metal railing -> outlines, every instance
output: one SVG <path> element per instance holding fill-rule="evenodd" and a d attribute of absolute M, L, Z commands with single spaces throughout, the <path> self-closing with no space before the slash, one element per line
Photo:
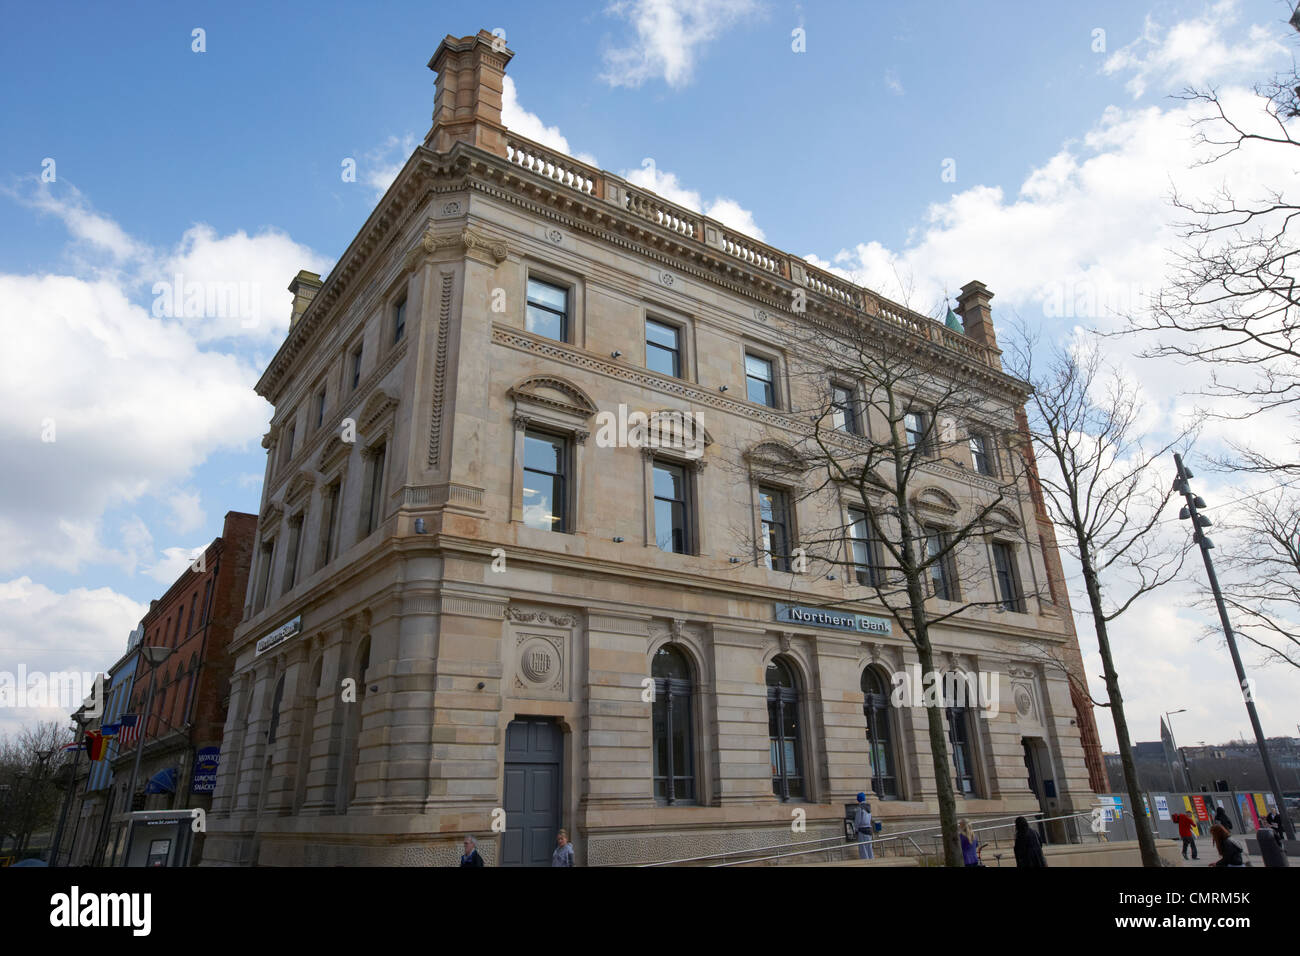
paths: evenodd
<path fill-rule="evenodd" d="M 776 865 L 788 859 L 826 854 L 826 862 L 832 862 L 837 854 L 840 859 L 850 858 L 847 854 L 856 853 L 860 843 L 844 842 L 843 834 L 834 837 L 733 850 L 717 854 L 640 864 L 644 867 L 684 865 L 698 865 L 716 867 L 756 864 Z M 994 831 L 991 843 L 995 848 L 1002 845 L 996 831 L 1014 827 L 1015 817 L 1025 816 L 1037 830 L 1044 845 L 1083 842 L 1083 832 L 1079 827 L 1079 818 L 1090 818 L 1090 811 L 1051 817 L 1017 814 L 980 821 L 981 826 L 973 828 L 976 833 Z M 871 842 L 874 858 L 911 856 L 943 856 L 942 826 L 937 824 L 873 837 Z M 1050 840 L 1051 832 L 1042 825 L 1061 821 L 1060 832 L 1065 836 L 1063 840 Z M 1010 823 L 990 823 L 1010 819 Z M 780 851 L 760 856 L 749 855 Z M 905 844 L 910 845 L 912 852 L 908 852 Z"/>

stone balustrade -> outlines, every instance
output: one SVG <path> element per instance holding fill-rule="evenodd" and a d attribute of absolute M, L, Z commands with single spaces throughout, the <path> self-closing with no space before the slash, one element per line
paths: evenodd
<path fill-rule="evenodd" d="M 507 140 L 507 159 L 515 165 L 590 197 L 609 200 L 633 215 L 687 239 L 712 246 L 729 257 L 803 287 L 811 293 L 846 308 L 874 316 L 975 361 L 1000 370 L 998 353 L 934 320 L 881 297 L 860 286 L 781 251 L 726 228 L 724 224 L 638 188 L 616 176 L 587 165 L 512 133 Z"/>

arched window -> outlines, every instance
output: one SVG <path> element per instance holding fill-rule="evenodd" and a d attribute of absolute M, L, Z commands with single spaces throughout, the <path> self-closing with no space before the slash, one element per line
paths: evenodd
<path fill-rule="evenodd" d="M 653 725 L 653 766 L 655 798 L 668 804 L 696 801 L 696 786 L 694 770 L 692 706 L 693 686 L 689 664 L 684 654 L 669 644 L 657 650 L 652 662 L 652 676 L 654 680 Z"/>
<path fill-rule="evenodd" d="M 274 691 L 267 740 L 268 745 L 275 743 L 279 723 L 285 680 L 285 675 L 281 674 Z"/>
<path fill-rule="evenodd" d="M 878 798 L 885 799 L 897 799 L 899 795 L 895 767 L 895 756 L 890 717 L 890 705 L 889 696 L 881 674 L 874 668 L 868 667 L 862 672 L 861 689 L 864 695 L 863 711 L 866 723 L 866 733 L 872 789 Z"/>
<path fill-rule="evenodd" d="M 778 657 L 768 664 L 766 675 L 771 763 L 774 793 L 783 801 L 793 798 L 804 799 L 800 737 L 801 731 L 799 693 L 792 670 L 787 663 Z"/>
<path fill-rule="evenodd" d="M 979 797 L 974 769 L 973 739 L 974 735 L 973 713 L 968 704 L 967 692 L 970 685 L 963 675 L 949 672 L 945 677 L 943 690 L 949 742 L 952 753 L 955 774 L 954 787 L 957 794 L 969 797 Z"/>
<path fill-rule="evenodd" d="M 371 641 L 367 636 L 362 642 L 356 658 L 355 678 L 357 694 L 355 703 L 348 708 L 343 742 L 344 752 L 343 770 L 336 793 L 336 813 L 347 813 L 348 807 L 356 796 L 356 775 L 359 758 L 358 740 L 364 703 L 368 688 L 365 676 L 370 664 Z"/>
<path fill-rule="evenodd" d="M 297 763 L 294 810 L 296 814 L 301 808 L 305 800 L 308 775 L 311 769 L 311 757 L 316 729 L 316 719 L 319 706 L 319 696 L 323 670 L 323 657 L 318 656 L 311 672 L 307 697 L 304 708 L 304 719 L 299 738 L 299 758 Z"/>

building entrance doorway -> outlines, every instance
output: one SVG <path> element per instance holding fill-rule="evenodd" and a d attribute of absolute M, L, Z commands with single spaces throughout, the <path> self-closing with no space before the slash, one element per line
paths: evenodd
<path fill-rule="evenodd" d="M 506 829 L 503 835 L 500 866 L 549 866 L 561 820 L 563 733 L 553 718 L 522 717 L 507 726 L 504 783 L 504 808 L 506 812 Z"/>
<path fill-rule="evenodd" d="M 1040 810 L 1044 818 L 1056 817 L 1059 804 L 1050 754 L 1044 740 L 1038 737 L 1022 737 L 1024 760 L 1028 773 L 1029 787 L 1037 798 Z M 1054 821 L 1038 827 L 1041 837 L 1052 842 L 1065 842 L 1065 832 L 1062 821 Z"/>

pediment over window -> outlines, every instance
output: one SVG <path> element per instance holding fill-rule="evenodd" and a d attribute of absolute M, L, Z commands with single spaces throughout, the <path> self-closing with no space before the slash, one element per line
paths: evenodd
<path fill-rule="evenodd" d="M 916 508 L 949 515 L 956 514 L 960 509 L 958 502 L 947 492 L 937 487 L 931 486 L 920 490 L 912 496 L 912 503 Z"/>
<path fill-rule="evenodd" d="M 369 432 L 384 417 L 393 413 L 398 404 L 398 396 L 394 390 L 387 388 L 382 388 L 376 390 L 367 400 L 358 419 L 358 425 L 363 432 Z"/>
<path fill-rule="evenodd" d="M 803 471 L 806 465 L 803 459 L 795 449 L 787 443 L 773 439 L 769 439 L 754 445 L 744 453 L 744 458 L 749 465 L 797 471 Z"/>
<path fill-rule="evenodd" d="M 259 526 L 264 537 L 273 531 L 280 523 L 284 514 L 283 508 L 279 503 L 269 502 L 263 510 L 259 518 Z"/>
<path fill-rule="evenodd" d="M 318 457 L 316 470 L 323 474 L 327 474 L 349 457 L 352 448 L 352 444 L 344 442 L 340 436 L 336 434 L 330 437 L 325 443 Z"/>
<path fill-rule="evenodd" d="M 702 414 L 672 409 L 662 409 L 649 413 L 647 430 L 652 442 L 657 443 L 656 447 L 667 449 L 703 449 L 713 444 L 712 437 L 702 423 Z"/>
<path fill-rule="evenodd" d="M 1008 509 L 1000 507 L 996 507 L 988 513 L 987 519 L 989 523 L 998 526 L 1002 526 L 1009 529 L 1020 529 L 1021 523 L 1016 515 Z"/>
<path fill-rule="evenodd" d="M 293 476 L 286 487 L 285 496 L 286 505 L 293 506 L 301 499 L 309 495 L 316 482 L 317 476 L 315 470 L 303 469 Z"/>
<path fill-rule="evenodd" d="M 510 389 L 508 394 L 514 398 L 518 407 L 533 406 L 570 416 L 586 419 L 597 412 L 597 407 L 590 397 L 580 388 L 567 380 L 556 376 L 534 376 L 520 382 Z"/>

